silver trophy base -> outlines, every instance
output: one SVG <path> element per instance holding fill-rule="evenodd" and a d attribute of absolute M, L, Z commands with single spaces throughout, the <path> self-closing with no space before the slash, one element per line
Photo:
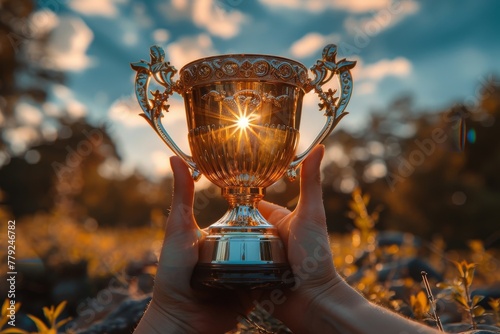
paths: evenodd
<path fill-rule="evenodd" d="M 192 281 L 193 287 L 204 287 L 226 289 L 257 289 L 283 287 L 291 287 L 294 282 L 292 271 L 287 261 L 283 244 L 273 226 L 258 226 L 254 227 L 230 227 L 224 228 L 218 227 L 209 229 L 209 234 L 206 238 L 200 253 L 200 258 L 193 274 Z"/>

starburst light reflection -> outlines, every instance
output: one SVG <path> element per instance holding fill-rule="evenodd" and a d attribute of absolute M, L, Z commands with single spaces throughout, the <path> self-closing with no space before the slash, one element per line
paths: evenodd
<path fill-rule="evenodd" d="M 240 116 L 242 117 L 238 117 L 236 124 L 240 129 L 244 129 L 248 127 L 250 123 L 250 121 L 248 117 L 246 116 Z"/>

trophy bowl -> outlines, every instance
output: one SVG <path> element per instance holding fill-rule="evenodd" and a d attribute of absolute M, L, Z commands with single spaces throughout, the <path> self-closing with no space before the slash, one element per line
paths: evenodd
<path fill-rule="evenodd" d="M 324 47 L 322 59 L 310 68 L 315 78 L 308 78 L 308 69 L 298 61 L 270 55 L 240 54 L 223 55 L 204 58 L 189 63 L 180 70 L 178 81 L 171 79 L 178 71 L 166 61 L 163 49 L 153 45 L 150 50 L 151 62 L 142 61 L 130 64 L 137 73 L 135 81 L 135 92 L 144 117 L 171 150 L 187 163 L 195 180 L 202 175 L 220 188 L 223 196 L 229 203 L 228 211 L 216 222 L 211 225 L 200 250 L 199 259 L 193 273 L 192 285 L 196 287 L 208 287 L 230 289 L 251 289 L 293 285 L 294 281 L 292 271 L 287 260 L 286 251 L 275 227 L 258 212 L 258 204 L 265 194 L 265 189 L 285 175 L 293 181 L 296 176 L 296 170 L 314 147 L 327 137 L 341 118 L 347 114 L 345 110 L 352 92 L 352 78 L 350 72 L 356 62 L 344 60 L 336 61 L 336 46 L 331 44 Z M 304 94 L 313 90 L 319 95 L 319 109 L 325 112 L 325 125 L 310 146 L 302 154 L 296 154 Z M 168 112 L 168 97 L 175 92 L 184 98 L 191 155 L 184 153 L 171 138 L 161 122 L 164 113 Z M 331 80 L 334 75 L 338 75 L 340 92 L 330 89 L 323 91 L 322 86 Z M 159 84 L 164 87 L 164 91 L 147 92 L 151 76 Z"/>

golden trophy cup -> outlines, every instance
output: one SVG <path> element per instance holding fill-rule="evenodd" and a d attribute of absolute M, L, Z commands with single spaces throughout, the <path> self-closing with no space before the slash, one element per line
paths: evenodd
<path fill-rule="evenodd" d="M 196 180 L 202 175 L 221 188 L 223 197 L 227 199 L 229 207 L 225 215 L 208 228 L 208 234 L 200 251 L 199 260 L 193 274 L 192 285 L 231 289 L 244 288 L 260 288 L 292 285 L 294 281 L 283 244 L 278 235 L 277 229 L 266 220 L 257 209 L 259 201 L 264 197 L 265 189 L 281 178 L 285 173 L 292 181 L 296 176 L 296 171 L 311 150 L 328 136 L 342 117 L 346 115 L 345 109 L 351 97 L 352 81 L 350 70 L 355 66 L 355 62 L 344 60 L 336 61 L 336 45 L 330 44 L 324 48 L 321 60 L 310 68 L 315 78 L 309 79 L 307 67 L 296 61 L 276 56 L 252 54 L 234 54 L 209 57 L 194 61 L 181 68 L 177 82 L 172 79 L 177 70 L 166 61 L 163 49 L 153 45 L 150 50 L 151 62 L 142 61 L 130 64 L 136 72 L 135 89 L 138 103 L 145 113 L 141 114 L 172 151 L 186 162 L 192 172 L 192 177 Z M 296 154 L 304 93 L 315 90 L 319 97 L 319 109 L 324 111 L 326 119 L 324 126 L 310 146 L 302 154 Z M 164 113 L 168 112 L 168 97 L 175 92 L 183 96 L 185 107 L 191 156 L 183 152 L 170 137 L 161 122 Z M 339 93 L 331 89 L 323 91 L 322 86 L 331 80 L 336 74 L 339 80 Z M 166 89 L 147 93 L 151 77 Z"/>

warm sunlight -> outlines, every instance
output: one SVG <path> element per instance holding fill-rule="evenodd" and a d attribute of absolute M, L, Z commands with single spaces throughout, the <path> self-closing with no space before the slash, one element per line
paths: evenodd
<path fill-rule="evenodd" d="M 249 123 L 249 118 L 246 116 L 240 116 L 242 117 L 238 117 L 237 121 L 237 125 L 240 129 L 244 129 L 248 127 L 250 122 Z"/>

